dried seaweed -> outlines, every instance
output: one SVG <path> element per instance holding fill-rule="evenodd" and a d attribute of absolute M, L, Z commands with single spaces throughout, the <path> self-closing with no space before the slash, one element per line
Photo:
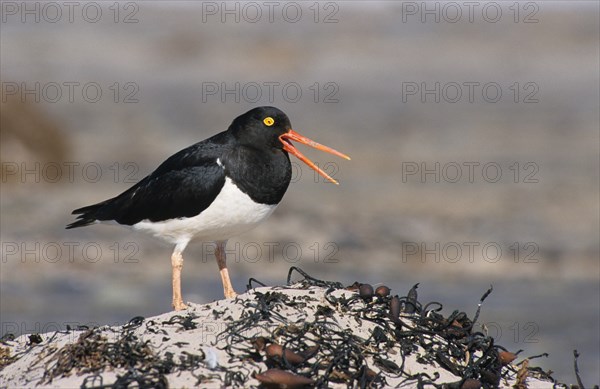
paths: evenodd
<path fill-rule="evenodd" d="M 163 356 L 159 356 L 148 341 L 142 341 L 133 331 L 142 325 L 144 318 L 139 316 L 130 320 L 128 324 L 121 327 L 121 331 L 117 333 L 117 339 L 113 342 L 109 341 L 101 329 L 96 328 L 85 331 L 81 334 L 76 342 L 64 346 L 48 359 L 46 363 L 43 382 L 50 383 L 57 377 L 65 377 L 75 373 L 79 375 L 94 373 L 83 380 L 81 388 L 125 388 L 132 384 L 140 388 L 168 388 L 168 382 L 165 376 L 172 372 L 198 368 L 204 359 L 204 355 L 191 354 L 184 351 L 179 357 L 179 361 L 176 361 L 173 354 L 168 352 Z M 115 382 L 104 385 L 102 377 L 97 373 L 113 369 L 124 369 L 125 373 L 118 374 Z M 180 321 L 176 319 L 172 322 L 182 324 L 184 328 L 189 326 L 187 317 Z"/>
<path fill-rule="evenodd" d="M 333 383 L 342 383 L 352 387 L 386 387 L 386 377 L 403 378 L 405 385 L 413 382 L 415 386 L 443 387 L 444 383 L 436 383 L 438 377 L 425 374 L 411 374 L 404 369 L 404 361 L 400 366 L 392 361 L 391 355 L 400 352 L 402 359 L 420 349 L 419 361 L 424 364 L 435 364 L 462 378 L 457 387 L 467 382 L 472 386 L 476 381 L 483 387 L 497 387 L 501 379 L 509 374 L 498 352 L 504 349 L 494 344 L 494 339 L 473 330 L 484 301 L 492 291 L 491 287 L 482 295 L 473 320 L 464 312 L 455 311 L 446 318 L 441 314 L 442 304 L 434 302 L 423 305 L 418 299 L 417 284 L 410 289 L 406 296 L 391 296 L 388 287 L 382 288 L 377 295 L 369 284 L 355 283 L 346 289 L 359 292 L 349 297 L 331 295 L 335 290 L 344 289 L 341 283 L 319 280 L 293 266 L 288 273 L 288 285 L 292 285 L 291 276 L 295 271 L 304 277 L 293 284 L 294 288 L 309 289 L 313 287 L 327 288 L 326 299 L 330 305 L 317 304 L 314 319 L 301 322 L 292 322 L 276 313 L 274 308 L 281 305 L 292 306 L 297 303 L 284 294 L 275 292 L 265 293 L 255 292 L 255 299 L 242 301 L 244 313 L 240 319 L 231 321 L 218 337 L 218 343 L 230 357 L 230 361 L 263 361 L 275 378 L 281 369 L 296 376 L 314 379 L 316 387 L 326 387 Z M 378 324 L 369 337 L 364 339 L 347 330 L 341 329 L 332 318 L 336 309 L 354 317 L 359 326 L 363 319 Z M 254 333 L 258 327 L 267 332 L 258 337 L 244 335 Z M 304 351 L 317 348 L 308 358 L 298 358 Z M 240 373 L 247 379 L 261 372 Z M 275 356 L 267 350 L 272 346 L 280 350 Z M 311 301 L 310 295 L 305 295 L 305 300 Z M 374 366 L 369 366 L 369 358 Z M 378 374 L 372 367 L 378 368 Z"/>
<path fill-rule="evenodd" d="M 125 388 L 131 385 L 141 388 L 168 388 L 167 374 L 190 371 L 198 387 L 208 381 L 219 381 L 223 387 L 247 387 L 251 379 L 265 387 L 328 387 L 334 384 L 341 384 L 350 388 L 379 388 L 389 386 L 391 379 L 397 384 L 421 388 L 493 388 L 510 379 L 522 388 L 526 377 L 536 377 L 553 380 L 548 373 L 528 365 L 534 356 L 512 364 L 522 350 L 513 353 L 496 343 L 493 338 L 474 329 L 484 302 L 492 291 L 491 287 L 483 294 L 472 319 L 466 312 L 455 311 L 445 317 L 441 302 L 420 302 L 416 283 L 405 295 L 393 294 L 386 285 L 374 289 L 371 285 L 357 282 L 347 288 L 338 282 L 320 280 L 293 266 L 288 273 L 287 288 L 306 290 L 303 294 L 295 296 L 285 293 L 284 289 L 254 290 L 245 298 L 235 299 L 235 305 L 242 311 L 235 319 L 227 309 L 207 311 L 208 317 L 200 317 L 193 311 L 174 314 L 167 320 L 146 320 L 138 315 L 122 327 L 85 329 L 75 342 L 65 345 L 43 360 L 45 364 L 44 383 L 74 374 L 84 375 L 82 388 Z M 183 349 L 178 352 L 159 350 L 148 341 L 140 340 L 140 334 L 162 335 L 163 342 L 171 340 L 167 327 L 176 327 L 176 332 L 193 331 L 201 333 L 203 325 L 221 319 L 225 324 L 216 335 L 214 346 L 228 355 L 227 367 L 219 366 L 212 352 L 189 353 L 190 342 L 171 342 L 169 346 Z M 444 382 L 438 373 L 418 373 L 407 369 L 406 360 L 409 356 L 422 365 L 446 370 L 456 376 L 456 382 Z M 116 371 L 117 381 L 104 382 L 101 373 L 108 370 Z M 349 318 L 357 325 L 352 329 L 335 321 L 342 315 Z M 195 369 L 208 366 L 214 373 L 198 373 Z M 359 331 L 365 322 L 371 323 L 368 330 Z M 36 344 L 43 339 L 34 336 L 29 342 Z M 248 286 L 264 283 L 251 279 Z M 296 272 L 300 279 L 291 281 Z"/>

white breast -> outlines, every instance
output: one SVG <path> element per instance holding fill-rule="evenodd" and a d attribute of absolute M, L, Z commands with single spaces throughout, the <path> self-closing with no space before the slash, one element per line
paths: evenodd
<path fill-rule="evenodd" d="M 170 243 L 184 245 L 192 239 L 211 241 L 226 240 L 233 236 L 243 233 L 253 228 L 268 217 L 275 209 L 278 204 L 272 205 L 260 204 L 253 201 L 248 195 L 243 193 L 227 176 L 225 183 L 221 191 L 207 209 L 196 216 L 188 218 L 169 219 L 165 221 L 155 222 L 144 220 L 133 225 L 134 229 L 150 233 Z"/>

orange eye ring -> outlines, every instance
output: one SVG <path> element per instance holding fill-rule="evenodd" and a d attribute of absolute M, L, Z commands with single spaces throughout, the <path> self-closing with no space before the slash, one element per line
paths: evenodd
<path fill-rule="evenodd" d="M 273 125 L 275 121 L 274 120 L 272 117 L 266 117 L 263 121 L 263 122 L 266 126 L 270 126 L 269 127 Z"/>

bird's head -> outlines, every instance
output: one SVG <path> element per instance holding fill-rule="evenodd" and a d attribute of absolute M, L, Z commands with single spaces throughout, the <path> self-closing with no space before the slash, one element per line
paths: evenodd
<path fill-rule="evenodd" d="M 243 143 L 255 146 L 265 146 L 277 149 L 281 149 L 295 156 L 332 183 L 338 184 L 338 182 L 332 178 L 309 159 L 297 150 L 291 141 L 296 141 L 326 152 L 336 155 L 350 161 L 350 157 L 333 149 L 313 141 L 301 135 L 292 129 L 290 121 L 287 115 L 277 108 L 266 106 L 255 108 L 236 118 L 233 122 L 230 128 L 237 139 Z"/>

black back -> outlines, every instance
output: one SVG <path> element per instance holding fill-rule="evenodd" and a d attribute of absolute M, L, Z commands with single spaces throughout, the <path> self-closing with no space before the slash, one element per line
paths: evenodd
<path fill-rule="evenodd" d="M 171 219 L 196 216 L 206 209 L 215 199 L 225 184 L 226 177 L 230 178 L 237 187 L 254 201 L 263 204 L 276 204 L 280 202 L 288 187 L 291 179 L 291 166 L 288 154 L 283 149 L 278 137 L 291 128 L 289 120 L 283 112 L 273 107 L 260 107 L 247 112 L 235 119 L 227 131 L 218 134 L 178 152 L 162 163 L 155 171 L 135 185 L 115 198 L 75 210 L 72 214 L 79 214 L 78 220 L 68 225 L 67 229 L 88 225 L 97 220 L 114 220 L 121 224 L 132 225 L 143 220 L 160 221 Z M 265 117 L 274 118 L 274 124 L 268 127 L 264 122 Z"/>

